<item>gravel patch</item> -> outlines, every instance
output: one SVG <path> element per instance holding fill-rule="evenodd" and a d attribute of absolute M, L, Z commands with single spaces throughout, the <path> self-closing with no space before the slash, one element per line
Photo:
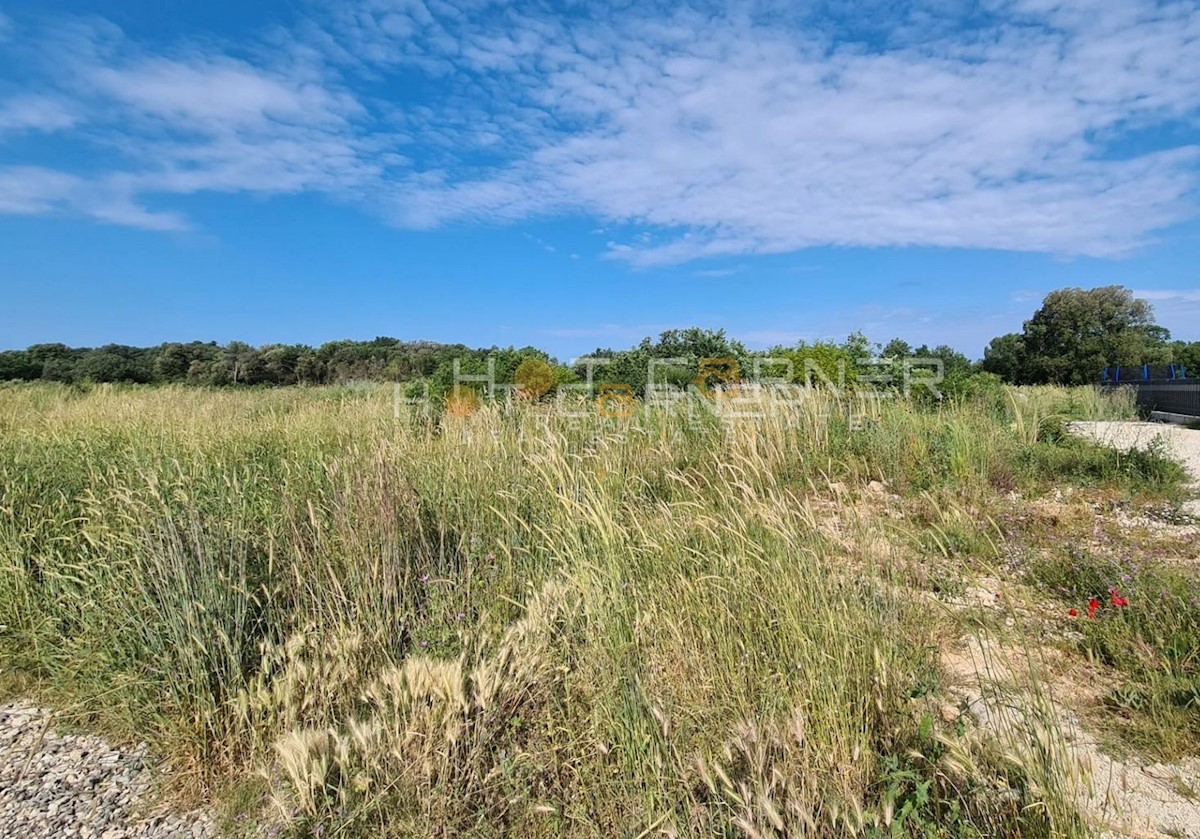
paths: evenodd
<path fill-rule="evenodd" d="M 1074 433 L 1120 450 L 1145 449 L 1154 441 L 1161 441 L 1164 454 L 1178 461 L 1191 476 L 1193 487 L 1200 491 L 1200 431 L 1173 425 L 1128 421 L 1107 421 L 1103 422 L 1075 422 L 1070 424 L 1070 428 Z M 1195 517 L 1200 517 L 1200 499 L 1187 502 L 1183 508 L 1184 512 Z"/>
<path fill-rule="evenodd" d="M 213 821 L 202 813 L 153 815 L 148 810 L 154 773 L 147 763 L 144 745 L 133 749 L 115 749 L 96 736 L 55 733 L 52 726 L 53 712 L 18 703 L 0 706 L 0 836 L 4 839 L 199 839 L 212 839 L 219 834 Z"/>

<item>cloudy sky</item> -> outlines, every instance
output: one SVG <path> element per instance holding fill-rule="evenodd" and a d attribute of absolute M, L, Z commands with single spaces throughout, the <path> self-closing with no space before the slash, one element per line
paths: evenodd
<path fill-rule="evenodd" d="M 383 335 L 492 344 L 536 344 L 567 357 L 676 326 L 722 327 L 756 346 L 865 331 L 874 339 L 953 344 L 976 356 L 991 337 L 1018 328 L 1050 288 L 1121 283 L 1150 300 L 1177 337 L 1200 340 L 1200 3 L 1168 0 L 845 0 L 669 4 L 442 0 L 364 0 L 360 2 L 133 0 L 0 0 L 0 348 L 42 341 L 149 343 L 179 339 L 316 342 Z"/>

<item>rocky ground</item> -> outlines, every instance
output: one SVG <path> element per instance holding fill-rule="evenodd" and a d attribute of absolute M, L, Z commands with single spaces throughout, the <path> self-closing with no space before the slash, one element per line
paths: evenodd
<path fill-rule="evenodd" d="M 192 839 L 205 839 L 218 835 L 214 823 L 202 814 L 156 815 L 147 810 L 154 773 L 146 762 L 143 748 L 118 749 L 93 736 L 61 733 L 55 730 L 53 716 L 49 711 L 22 704 L 0 705 L 0 839 Z"/>

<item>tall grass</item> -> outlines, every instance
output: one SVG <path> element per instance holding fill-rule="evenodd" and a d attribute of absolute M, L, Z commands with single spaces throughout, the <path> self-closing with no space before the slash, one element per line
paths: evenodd
<path fill-rule="evenodd" d="M 930 830 L 951 835 L 1069 835 L 1081 831 L 1066 774 L 1041 734 L 999 744 L 958 736 L 930 716 L 937 665 L 935 622 L 889 557 L 890 524 L 858 517 L 852 546 L 830 537 L 820 502 L 879 482 L 896 493 L 964 499 L 1057 480 L 1102 481 L 1140 491 L 1172 491 L 1173 474 L 1125 467 L 1106 451 L 1048 434 L 1052 413 L 1120 411 L 1097 398 L 1047 391 L 935 407 L 841 399 L 815 391 L 802 403 L 741 418 L 639 408 L 632 418 L 562 417 L 543 406 L 485 406 L 466 417 L 394 417 L 386 390 L 233 392 L 20 387 L 0 391 L 0 652 L 8 675 L 71 702 L 111 731 L 144 737 L 204 785 L 264 772 L 289 830 L 339 830 L 344 835 L 880 835 Z"/>

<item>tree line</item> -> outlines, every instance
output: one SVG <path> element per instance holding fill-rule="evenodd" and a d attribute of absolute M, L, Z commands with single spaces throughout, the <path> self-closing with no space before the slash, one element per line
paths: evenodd
<path fill-rule="evenodd" d="M 696 381 L 701 359 L 730 360 L 736 377 L 800 380 L 812 374 L 831 382 L 858 380 L 866 375 L 861 362 L 867 358 L 939 357 L 949 376 L 966 375 L 977 367 L 964 355 L 950 347 L 914 347 L 898 339 L 876 346 L 858 332 L 841 342 L 805 342 L 753 352 L 721 330 L 694 328 L 667 330 L 626 349 L 598 348 L 572 365 L 564 364 L 536 347 L 474 348 L 462 345 L 379 337 L 369 341 L 336 341 L 315 348 L 304 345 L 268 345 L 256 347 L 237 341 L 222 345 L 212 342 L 171 343 L 145 348 L 112 344 L 96 348 L 74 348 L 61 344 L 37 344 L 26 349 L 0 352 L 0 381 L 50 381 L 68 384 L 124 383 L 241 386 L 336 385 L 364 381 L 428 384 L 434 393 L 447 393 L 459 379 L 481 380 L 490 375 L 496 384 L 515 382 L 518 369 L 541 369 L 550 386 L 590 380 L 595 384 L 625 385 L 641 396 L 651 375 L 660 383 L 683 387 Z"/>
<path fill-rule="evenodd" d="M 242 342 L 172 342 L 146 348 L 111 344 L 96 348 L 73 348 L 56 342 L 0 352 L 0 380 L 51 381 L 72 384 L 102 383 L 189 384 L 233 387 L 343 384 L 360 380 L 427 384 L 434 393 L 446 393 L 460 376 L 486 376 L 490 365 L 496 383 L 513 382 L 522 365 L 538 367 L 550 386 L 589 379 L 598 384 L 625 385 L 642 395 L 652 368 L 661 382 L 681 386 L 696 381 L 699 359 L 732 359 L 741 377 L 786 377 L 799 382 L 816 375 L 828 381 L 882 380 L 907 358 L 938 358 L 944 379 L 941 390 L 953 393 L 988 375 L 1016 384 L 1083 384 L 1097 381 L 1105 366 L 1180 363 L 1194 376 L 1200 374 L 1200 342 L 1171 341 L 1168 331 L 1155 323 L 1151 306 L 1120 286 L 1090 289 L 1062 289 L 1051 293 L 1019 332 L 994 338 L 978 363 L 949 346 L 913 346 L 899 338 L 877 345 L 858 332 L 839 342 L 804 342 L 753 352 L 721 331 L 696 328 L 668 330 L 627 349 L 597 348 L 589 357 L 603 361 L 566 366 L 538 348 L 473 348 L 463 345 L 380 337 L 367 341 L 338 340 L 315 347 L 299 344 L 273 344 L 255 347 Z"/>
<path fill-rule="evenodd" d="M 235 340 L 224 345 L 213 342 L 165 343 L 155 347 L 137 347 L 113 344 L 95 348 L 73 348 L 59 343 L 34 345 L 24 350 L 0 352 L 0 380 L 45 380 L 72 384 L 115 382 L 153 384 L 180 383 L 239 386 L 343 383 L 356 380 L 403 381 L 429 376 L 456 357 L 484 356 L 493 350 L 470 349 L 464 345 L 417 341 L 407 342 L 381 336 L 370 341 L 334 341 L 315 348 L 300 344 L 273 344 L 256 347 Z"/>

